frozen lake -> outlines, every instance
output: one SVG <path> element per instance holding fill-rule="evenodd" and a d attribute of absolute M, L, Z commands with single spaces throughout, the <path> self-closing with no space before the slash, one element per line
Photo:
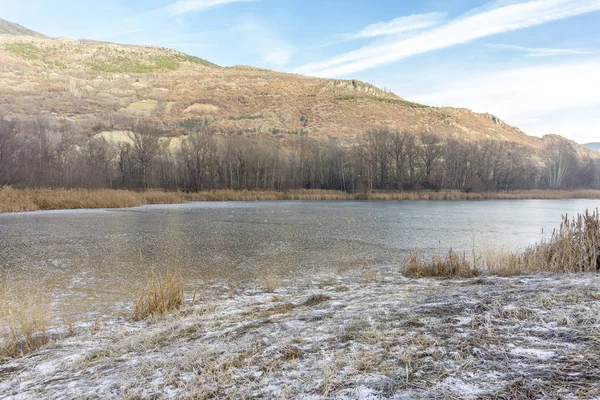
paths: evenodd
<path fill-rule="evenodd" d="M 424 253 L 447 251 L 449 247 L 470 253 L 488 248 L 522 248 L 550 235 L 553 229 L 559 226 L 562 214 L 573 214 L 600 207 L 600 200 L 502 200 L 445 202 L 425 201 L 382 202 L 367 201 L 341 202 L 224 202 L 151 206 L 112 210 L 87 210 L 0 214 L 0 276 L 7 279 L 37 281 L 53 293 L 54 306 L 70 314 L 108 313 L 129 303 L 145 281 L 150 270 L 181 269 L 190 288 L 197 288 L 201 282 L 221 281 L 236 284 L 261 283 L 267 276 L 282 279 L 304 279 L 314 273 L 369 268 L 385 265 L 401 266 L 408 252 L 415 248 Z"/>

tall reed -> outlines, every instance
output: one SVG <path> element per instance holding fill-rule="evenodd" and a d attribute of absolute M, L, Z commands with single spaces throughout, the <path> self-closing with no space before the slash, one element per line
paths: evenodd
<path fill-rule="evenodd" d="M 600 268 L 600 213 L 596 210 L 592 212 L 587 211 L 583 214 L 579 214 L 572 219 L 565 215 L 559 228 L 555 230 L 549 240 L 543 241 L 520 252 L 505 254 L 498 259 L 493 257 L 486 257 L 486 267 L 492 274 L 503 275 L 515 275 L 540 272 L 569 273 L 588 272 L 597 272 Z"/>
<path fill-rule="evenodd" d="M 592 273 L 600 270 L 600 212 L 596 210 L 592 212 L 587 211 L 571 219 L 566 214 L 559 228 L 554 230 L 550 239 L 544 240 L 521 251 L 510 252 L 502 251 L 488 251 L 484 256 L 476 257 L 471 261 L 464 256 L 460 256 L 451 250 L 445 257 L 433 256 L 430 261 L 419 256 L 417 251 L 412 251 L 405 265 L 405 275 L 411 277 L 470 277 L 485 273 L 492 275 L 509 276 L 542 273 Z"/>
<path fill-rule="evenodd" d="M 35 285 L 25 288 L 21 285 L 11 284 L 6 282 L 0 285 L 0 358 L 9 358 L 22 356 L 47 343 L 50 339 L 49 331 L 52 321 L 52 314 L 46 295 L 41 286 Z"/>

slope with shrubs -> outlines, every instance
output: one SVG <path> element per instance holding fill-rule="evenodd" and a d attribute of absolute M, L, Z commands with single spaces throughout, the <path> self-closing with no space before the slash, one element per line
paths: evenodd
<path fill-rule="evenodd" d="M 264 136 L 283 142 L 291 135 L 307 135 L 314 138 L 339 140 L 351 146 L 372 127 L 383 126 L 420 132 L 433 132 L 466 140 L 492 139 L 512 142 L 540 150 L 552 140 L 528 136 L 491 114 L 477 114 L 465 109 L 430 107 L 405 100 L 394 94 L 356 80 L 329 80 L 242 66 L 222 68 L 206 60 L 170 49 L 70 39 L 6 35 L 0 35 L 0 115 L 24 119 L 42 116 L 69 121 L 82 139 L 92 132 L 129 130 L 133 119 L 141 119 L 174 135 L 186 134 L 200 127 L 205 131 L 226 134 L 234 133 Z M 142 101 L 152 105 L 141 114 L 135 109 Z M 589 150 L 572 143 L 580 154 L 587 154 Z"/>

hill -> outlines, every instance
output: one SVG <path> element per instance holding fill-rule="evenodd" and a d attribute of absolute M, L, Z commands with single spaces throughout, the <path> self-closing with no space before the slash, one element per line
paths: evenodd
<path fill-rule="evenodd" d="M 593 142 L 595 143 L 590 143 L 584 144 L 582 145 L 588 148 L 593 150 L 600 151 L 600 142 Z"/>
<path fill-rule="evenodd" d="M 18 35 L 25 36 L 44 37 L 44 35 L 24 27 L 18 24 L 0 18 L 0 34 L 5 35 Z"/>
<path fill-rule="evenodd" d="M 136 120 L 159 126 L 164 135 L 176 136 L 200 129 L 216 133 L 262 136 L 285 143 L 288 137 L 299 135 L 351 145 L 369 130 L 378 127 L 388 127 L 418 132 L 434 132 L 440 135 L 467 140 L 492 139 L 520 144 L 539 151 L 549 143 L 567 140 L 555 136 L 540 138 L 529 136 L 490 114 L 478 114 L 465 109 L 428 106 L 411 102 L 394 94 L 356 80 L 329 80 L 243 66 L 221 67 L 203 59 L 165 48 L 129 45 L 72 39 L 42 37 L 25 28 L 5 22 L 7 34 L 0 35 L 0 115 L 19 118 L 45 117 L 71 122 L 82 138 L 94 132 L 126 130 Z M 579 155 L 596 155 L 588 149 L 569 141 Z"/>

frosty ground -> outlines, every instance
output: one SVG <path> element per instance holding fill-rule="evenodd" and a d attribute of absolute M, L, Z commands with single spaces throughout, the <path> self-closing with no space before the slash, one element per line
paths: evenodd
<path fill-rule="evenodd" d="M 0 363 L 0 397 L 12 399 L 129 398 L 259 398 L 351 399 L 484 398 L 600 398 L 600 278 L 597 274 L 575 275 L 541 275 L 509 278 L 489 277 L 455 280 L 409 279 L 394 271 L 382 269 L 372 273 L 315 279 L 310 282 L 283 286 L 269 293 L 259 289 L 234 290 L 214 288 L 199 293 L 183 310 L 152 321 L 135 322 L 123 320 L 94 329 L 84 327 L 75 335 L 56 341 L 23 358 Z"/>

